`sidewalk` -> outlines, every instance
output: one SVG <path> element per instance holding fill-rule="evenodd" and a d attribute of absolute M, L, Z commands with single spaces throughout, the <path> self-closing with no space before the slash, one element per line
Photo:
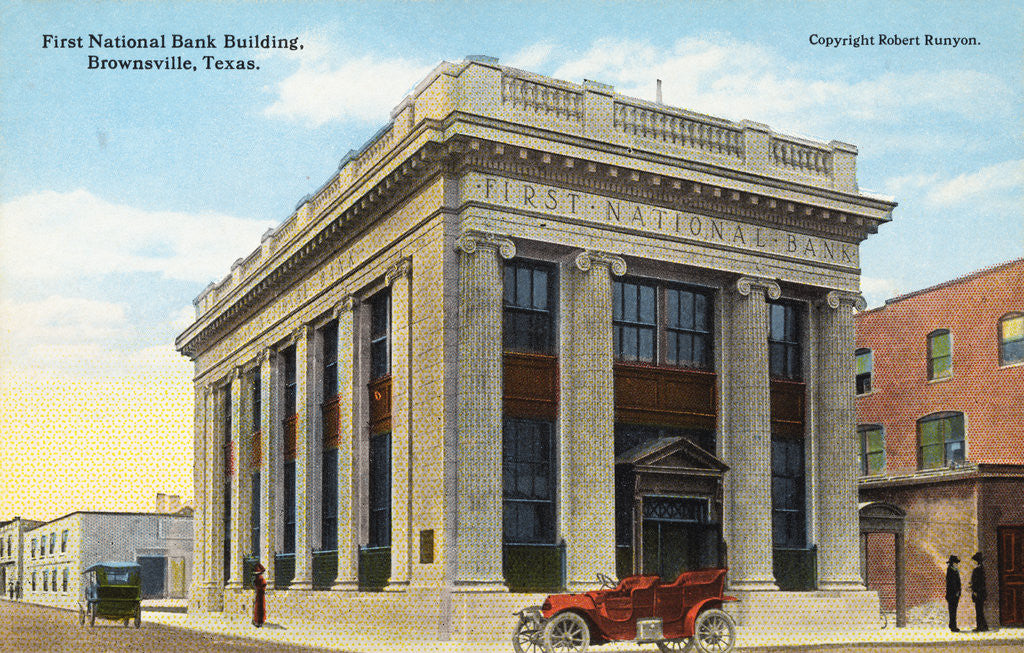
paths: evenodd
<path fill-rule="evenodd" d="M 512 651 L 511 638 L 493 642 L 448 642 L 432 640 L 383 640 L 366 636 L 340 635 L 330 624 L 269 622 L 258 630 L 246 620 L 226 618 L 217 613 L 190 614 L 146 610 L 143 614 L 144 621 L 221 635 L 243 637 L 264 642 L 309 647 L 321 650 L 354 653 L 377 653 L 384 651 L 399 653 L 508 653 Z M 751 651 L 812 646 L 862 646 L 867 648 L 874 644 L 965 644 L 982 641 L 993 643 L 1019 643 L 1024 647 L 1024 628 L 1010 628 L 984 633 L 965 632 L 955 633 L 936 626 L 913 626 L 905 628 L 889 628 L 877 631 L 796 636 L 780 633 L 774 636 L 746 636 L 738 632 L 737 649 Z M 651 653 L 658 650 L 651 644 L 624 643 L 603 645 L 594 650 L 616 653 Z"/>

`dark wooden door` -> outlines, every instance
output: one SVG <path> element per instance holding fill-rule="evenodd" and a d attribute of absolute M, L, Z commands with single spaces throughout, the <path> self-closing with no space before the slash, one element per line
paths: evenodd
<path fill-rule="evenodd" d="M 998 528 L 999 550 L 999 572 L 1000 618 L 1001 626 L 1024 626 L 1024 526 Z"/>

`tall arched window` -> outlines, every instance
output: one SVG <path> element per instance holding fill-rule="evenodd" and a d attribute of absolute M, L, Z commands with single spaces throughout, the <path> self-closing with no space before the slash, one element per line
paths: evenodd
<path fill-rule="evenodd" d="M 1009 313 L 1000 318 L 999 327 L 1000 365 L 1004 366 L 1024 362 L 1024 313 Z"/>
<path fill-rule="evenodd" d="M 952 376 L 952 350 L 951 335 L 948 329 L 939 329 L 929 333 L 927 342 L 928 350 L 928 380 L 934 380 L 948 378 Z"/>
<path fill-rule="evenodd" d="M 964 417 L 962 412 L 945 411 L 931 414 L 919 419 L 917 423 L 919 469 L 932 469 L 960 465 L 965 461 L 965 440 Z"/>

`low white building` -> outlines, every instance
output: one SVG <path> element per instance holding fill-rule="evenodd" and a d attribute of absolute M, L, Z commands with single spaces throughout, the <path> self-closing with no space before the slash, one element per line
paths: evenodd
<path fill-rule="evenodd" d="M 19 583 L 24 587 L 23 573 L 24 569 L 23 562 L 24 558 L 23 533 L 39 526 L 42 522 L 35 520 L 27 520 L 20 517 L 16 517 L 11 520 L 0 522 L 0 585 L 4 597 L 10 598 L 18 596 L 18 587 Z"/>
<path fill-rule="evenodd" d="M 192 565 L 192 516 L 187 512 L 176 514 L 96 512 L 75 512 L 23 532 L 23 600 L 36 603 L 66 608 L 75 608 L 82 594 L 82 572 L 91 565 L 106 561 L 138 562 L 142 567 L 142 598 L 185 598 Z"/>

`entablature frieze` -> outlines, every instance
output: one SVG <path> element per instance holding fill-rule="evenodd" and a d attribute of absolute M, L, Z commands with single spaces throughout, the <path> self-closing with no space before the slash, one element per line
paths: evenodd
<path fill-rule="evenodd" d="M 748 181 L 733 187 L 707 181 L 710 175 L 693 175 L 701 178 L 684 178 L 684 170 L 678 170 L 679 176 L 659 171 L 644 170 L 608 162 L 586 160 L 570 154 L 555 154 L 528 147 L 464 137 L 466 142 L 460 147 L 455 146 L 458 141 L 449 142 L 448 149 L 458 151 L 460 161 L 452 167 L 461 172 L 471 170 L 545 184 L 553 183 L 571 188 L 718 217 L 735 217 L 770 225 L 830 236 L 853 242 L 860 242 L 886 221 L 896 203 L 857 196 L 824 197 L 809 193 L 807 188 L 798 186 L 788 189 L 775 182 L 762 184 Z M 725 179 L 735 175 L 735 171 L 721 171 Z"/>

